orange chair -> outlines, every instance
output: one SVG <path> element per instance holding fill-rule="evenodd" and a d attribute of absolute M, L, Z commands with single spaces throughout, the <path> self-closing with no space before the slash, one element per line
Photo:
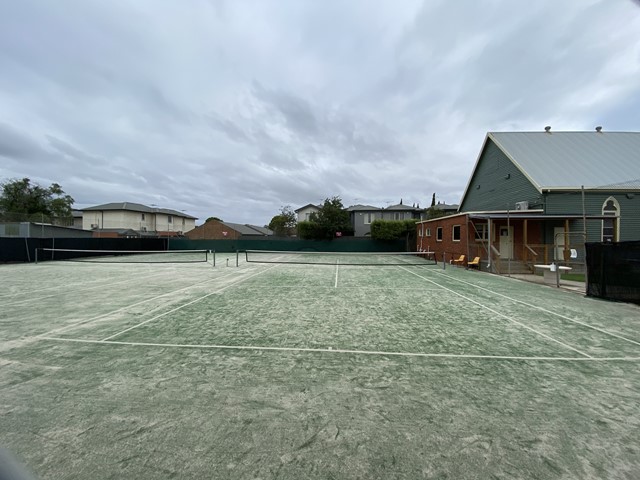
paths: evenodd
<path fill-rule="evenodd" d="M 470 268 L 475 268 L 479 269 L 480 267 L 480 257 L 475 257 L 472 261 L 468 262 L 467 266 Z"/>
<path fill-rule="evenodd" d="M 461 256 L 457 259 L 453 259 L 451 260 L 451 264 L 456 265 L 463 265 L 466 257 L 464 256 L 466 255 L 459 255 Z"/>

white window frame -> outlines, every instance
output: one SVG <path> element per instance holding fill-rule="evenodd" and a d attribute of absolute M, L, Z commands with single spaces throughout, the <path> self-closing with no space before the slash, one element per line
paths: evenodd
<path fill-rule="evenodd" d="M 169 224 L 173 223 L 173 219 L 172 215 L 167 215 L 167 223 Z"/>
<path fill-rule="evenodd" d="M 611 219 L 603 219 L 601 223 L 601 242 L 616 242 L 619 238 L 619 230 L 620 206 L 618 201 L 613 197 L 609 197 L 604 201 L 602 208 L 602 215 L 604 216 L 611 217 Z M 613 224 L 612 227 L 606 227 L 613 229 L 613 235 L 607 235 L 605 238 L 605 222 L 608 223 L 612 220 Z M 613 209 L 607 209 L 608 205 L 611 201 Z"/>
<path fill-rule="evenodd" d="M 455 242 L 460 242 L 461 240 L 461 225 L 459 224 L 452 226 L 452 241 Z M 458 237 L 456 240 L 456 234 L 455 236 L 456 228 L 458 229 Z"/>
<path fill-rule="evenodd" d="M 375 213 L 369 212 L 365 213 L 364 214 L 364 224 L 367 225 L 371 224 L 375 219 Z"/>
<path fill-rule="evenodd" d="M 431 237 L 431 228 L 429 227 L 427 227 L 426 232 L 426 237 Z"/>
<path fill-rule="evenodd" d="M 476 242 L 483 242 L 488 241 L 488 225 L 487 223 L 484 223 L 480 224 L 474 224 L 475 228 L 474 229 L 474 237 Z"/>

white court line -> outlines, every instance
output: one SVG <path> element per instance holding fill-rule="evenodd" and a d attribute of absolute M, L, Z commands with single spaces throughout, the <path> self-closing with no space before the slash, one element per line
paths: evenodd
<path fill-rule="evenodd" d="M 83 325 L 87 325 L 96 322 L 116 313 L 121 312 L 140 305 L 146 303 L 192 288 L 201 285 L 231 276 L 233 274 L 229 274 L 199 282 L 150 298 L 137 302 L 97 316 L 79 321 L 75 323 L 60 327 L 35 336 L 34 338 L 38 338 L 61 332 L 68 329 Z"/>
<path fill-rule="evenodd" d="M 335 279 L 334 289 L 338 287 L 338 281 L 339 263 L 339 259 L 336 259 Z"/>
<path fill-rule="evenodd" d="M 448 291 L 495 314 L 535 333 L 554 342 L 559 344 L 584 356 L 590 358 L 594 358 L 589 355 L 563 342 L 541 332 L 520 322 L 489 307 L 455 291 L 446 287 L 439 285 L 443 289 Z M 408 272 L 422 279 L 437 285 L 437 283 L 410 270 L 404 267 L 400 266 L 397 267 Z"/>
<path fill-rule="evenodd" d="M 232 286 L 234 286 L 263 273 L 277 267 L 277 264 L 262 271 L 241 279 L 217 290 L 180 306 L 163 313 L 145 321 L 102 339 L 101 341 L 106 341 L 116 337 L 122 334 L 142 326 L 165 316 L 209 297 L 215 294 L 217 294 Z"/>
<path fill-rule="evenodd" d="M 544 312 L 561 318 L 563 319 L 600 332 L 628 342 L 640 346 L 640 342 L 628 338 L 623 336 L 583 322 L 536 305 L 525 302 L 478 285 L 444 274 L 440 272 L 434 272 L 439 275 L 474 287 L 488 292 L 492 294 L 506 298 L 512 301 Z"/>
<path fill-rule="evenodd" d="M 552 361 L 575 362 L 640 361 L 640 357 L 561 357 L 527 356 L 484 355 L 407 352 L 381 351 L 356 350 L 352 349 L 285 347 L 246 346 L 234 345 L 200 344 L 151 343 L 147 342 L 132 342 L 78 339 L 51 337 L 46 337 L 42 340 L 77 343 L 108 345 L 149 347 L 196 349 L 243 350 L 289 352 L 369 355 L 386 356 L 440 358 L 467 359 L 494 360 Z"/>
<path fill-rule="evenodd" d="M 159 273 L 139 278 L 128 278 L 128 279 L 110 283 L 96 285 L 82 289 L 78 289 L 73 291 L 74 294 L 83 293 L 92 290 L 109 287 L 120 284 L 134 282 L 138 282 L 159 276 L 166 275 L 166 273 Z M 31 298 L 27 300 L 22 300 L 15 302 L 3 304 L 3 307 L 14 306 L 19 306 L 25 304 L 33 304 L 38 301 L 49 298 L 59 297 L 63 293 L 70 293 L 70 291 L 65 289 L 67 291 L 59 291 L 54 294 L 41 296 L 36 298 Z M 66 286 L 62 284 L 61 289 Z"/>

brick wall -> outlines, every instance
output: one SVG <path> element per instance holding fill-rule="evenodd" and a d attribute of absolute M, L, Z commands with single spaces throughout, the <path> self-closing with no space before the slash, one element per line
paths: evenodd
<path fill-rule="evenodd" d="M 461 255 L 467 255 L 467 240 L 469 237 L 466 215 L 455 215 L 427 221 L 417 224 L 417 250 L 426 250 L 436 252 L 436 257 L 439 263 L 444 257 L 447 262 L 453 258 L 457 258 Z M 453 226 L 459 226 L 460 234 L 459 240 L 454 241 L 453 236 Z M 437 235 L 439 227 L 442 229 L 442 239 L 438 242 Z M 429 229 L 430 231 L 430 236 L 427 235 Z M 421 230 L 423 234 L 421 237 Z M 473 239 L 473 232 L 471 236 Z"/>

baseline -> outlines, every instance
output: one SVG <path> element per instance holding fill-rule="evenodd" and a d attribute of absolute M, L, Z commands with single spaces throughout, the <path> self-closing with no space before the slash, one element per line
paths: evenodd
<path fill-rule="evenodd" d="M 609 362 L 614 361 L 633 362 L 640 361 L 640 357 L 560 357 L 526 356 L 484 355 L 433 353 L 409 352 L 377 351 L 346 349 L 289 347 L 276 347 L 208 344 L 183 344 L 115 341 L 111 340 L 93 340 L 51 337 L 44 337 L 43 340 L 62 342 L 104 345 L 151 347 L 195 349 L 242 350 L 287 352 L 346 354 L 411 357 L 439 358 L 491 360 L 497 360 L 563 362 Z"/>

